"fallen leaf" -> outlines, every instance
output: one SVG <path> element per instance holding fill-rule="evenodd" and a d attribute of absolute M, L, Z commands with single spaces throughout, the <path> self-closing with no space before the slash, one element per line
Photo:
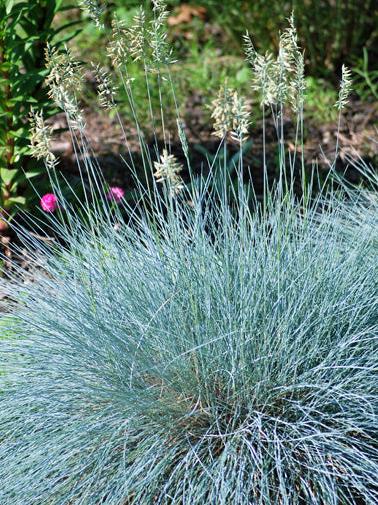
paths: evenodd
<path fill-rule="evenodd" d="M 189 23 L 194 17 L 198 17 L 201 19 L 205 19 L 206 13 L 206 8 L 201 6 L 194 6 L 186 4 L 181 4 L 176 11 L 178 15 L 169 16 L 167 21 L 169 26 L 176 26 L 182 24 Z"/>

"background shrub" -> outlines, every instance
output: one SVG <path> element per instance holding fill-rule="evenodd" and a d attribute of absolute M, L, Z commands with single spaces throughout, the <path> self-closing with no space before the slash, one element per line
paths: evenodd
<path fill-rule="evenodd" d="M 307 48 L 306 59 L 312 74 L 321 77 L 328 76 L 340 68 L 343 63 L 352 64 L 354 57 L 360 57 L 363 45 L 372 52 L 372 56 L 377 63 L 376 43 L 378 34 L 375 20 L 378 14 L 376 3 L 372 0 L 365 0 L 358 2 L 348 1 L 312 0 L 305 2 L 298 0 L 285 1 L 275 0 L 269 3 L 263 0 L 251 2 L 244 0 L 234 0 L 221 4 L 215 0 L 206 0 L 199 2 L 187 2 L 194 4 L 199 3 L 207 8 L 209 15 L 232 35 L 234 44 L 237 48 L 246 29 L 250 30 L 254 34 L 256 47 L 263 51 L 278 47 L 278 33 L 286 26 L 286 19 L 294 9 L 301 46 Z M 181 1 L 169 1 L 169 5 L 181 5 Z M 119 5 L 127 4 L 120 0 Z"/>
<path fill-rule="evenodd" d="M 252 2 L 244 0 L 232 0 L 221 4 L 215 0 L 190 1 L 168 0 L 167 4 L 174 15 L 182 6 L 205 7 L 207 19 L 218 24 L 228 37 L 227 48 L 219 48 L 227 53 L 240 52 L 240 42 L 247 28 L 253 34 L 256 47 L 263 52 L 277 48 L 279 43 L 278 33 L 285 28 L 287 19 L 294 10 L 301 46 L 307 48 L 306 62 L 312 75 L 319 77 L 331 77 L 344 63 L 352 65 L 356 59 L 362 57 L 362 50 L 364 46 L 369 53 L 375 69 L 377 68 L 377 52 L 376 45 L 378 33 L 376 21 L 378 14 L 376 3 L 372 0 L 363 0 L 359 2 L 348 1 L 312 0 L 305 2 L 298 0 L 290 0 L 286 1 L 274 0 L 268 3 L 263 0 Z M 110 10 L 116 7 L 123 17 L 142 4 L 148 10 L 152 4 L 148 1 L 140 2 L 132 0 L 115 0 L 112 6 L 102 5 L 110 19 Z M 187 16 L 186 27 L 200 29 L 200 22 Z"/>
<path fill-rule="evenodd" d="M 30 142 L 29 114 L 32 109 L 37 113 L 43 111 L 44 117 L 49 117 L 57 111 L 48 96 L 44 83 L 47 73 L 45 62 L 45 51 L 48 43 L 53 47 L 58 47 L 71 39 L 74 35 L 72 28 L 78 21 L 67 23 L 57 27 L 52 26 L 56 14 L 62 10 L 62 0 L 30 0 L 26 2 L 5 0 L 0 3 L 0 178 L 1 182 L 0 207 L 7 216 L 13 215 L 17 206 L 29 206 L 35 195 L 27 181 L 45 172 L 44 164 L 31 159 Z M 62 30 L 68 31 L 64 37 L 58 37 Z M 7 224 L 0 218 L 2 228 L 7 228 Z"/>

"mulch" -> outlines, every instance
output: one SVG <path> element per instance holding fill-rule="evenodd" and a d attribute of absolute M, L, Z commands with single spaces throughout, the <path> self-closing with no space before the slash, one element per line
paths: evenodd
<path fill-rule="evenodd" d="M 375 164 L 378 160 L 378 102 L 369 103 L 353 100 L 341 120 L 339 136 L 340 151 L 336 167 L 343 171 L 348 169 L 350 158 L 362 158 L 365 162 Z M 84 110 L 86 125 L 86 134 L 93 156 L 97 158 L 108 182 L 126 187 L 133 183 L 122 157 L 127 157 L 124 138 L 118 121 L 102 113 L 98 113 L 88 108 Z M 218 140 L 212 133 L 211 127 L 200 96 L 191 96 L 187 101 L 185 114 L 185 132 L 187 136 L 193 169 L 198 171 L 206 165 L 206 156 L 196 148 L 199 144 L 208 154 L 214 154 L 219 144 Z M 318 124 L 310 120 L 305 120 L 305 131 L 304 158 L 309 167 L 316 164 L 320 171 L 327 171 L 334 158 L 337 134 L 337 125 L 333 123 Z M 77 164 L 70 134 L 66 131 L 56 136 L 52 144 L 52 150 L 61 160 L 60 169 L 67 173 L 77 174 Z M 250 133 L 252 144 L 245 157 L 245 162 L 251 172 L 260 174 L 262 166 L 262 122 L 253 123 Z M 277 136 L 272 118 L 268 116 L 266 124 L 266 147 L 271 175 L 274 179 L 276 169 Z M 127 133 L 130 151 L 137 161 L 140 156 L 140 149 L 135 127 L 125 120 L 124 128 Z M 284 125 L 287 150 L 294 152 L 295 126 L 290 117 L 284 117 Z M 182 149 L 174 125 L 168 132 L 172 153 L 183 160 Z M 65 115 L 61 114 L 54 118 L 53 128 L 58 130 L 66 127 Z M 151 132 L 145 132 L 147 142 L 153 152 L 154 142 Z M 236 152 L 239 146 L 230 144 L 230 150 Z M 357 172 L 349 169 L 352 179 L 357 177 Z M 161 137 L 157 140 L 161 148 L 163 144 Z"/>

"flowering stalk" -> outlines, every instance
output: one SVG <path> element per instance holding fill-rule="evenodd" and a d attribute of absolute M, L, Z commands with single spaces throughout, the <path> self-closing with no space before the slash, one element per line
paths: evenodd
<path fill-rule="evenodd" d="M 348 105 L 350 96 L 352 89 L 352 75 L 350 69 L 344 65 L 342 65 L 342 73 L 339 90 L 339 94 L 338 99 L 335 105 L 339 112 L 338 117 L 338 125 L 336 138 L 335 155 L 335 160 L 338 155 L 339 147 L 339 139 L 341 123 L 341 118 L 342 112 L 346 107 Z"/>
<path fill-rule="evenodd" d="M 84 121 L 81 110 L 79 109 L 76 97 L 76 93 L 81 89 L 82 83 L 82 77 L 80 71 L 80 64 L 74 60 L 68 48 L 63 51 L 59 51 L 51 46 L 47 46 L 45 55 L 46 59 L 46 64 L 49 74 L 46 80 L 49 90 L 49 95 L 54 102 L 65 112 L 71 128 L 83 132 L 84 128 Z"/>
<path fill-rule="evenodd" d="M 155 169 L 154 176 L 158 182 L 166 182 L 169 189 L 169 193 L 171 197 L 175 197 L 183 190 L 184 186 L 183 181 L 180 175 L 179 175 L 183 168 L 174 155 L 168 153 L 168 152 L 165 148 L 160 156 L 160 161 L 155 161 L 154 164 Z"/>
<path fill-rule="evenodd" d="M 36 112 L 32 110 L 30 114 L 31 133 L 30 140 L 30 150 L 33 157 L 39 160 L 43 160 L 47 168 L 50 170 L 56 168 L 57 160 L 55 156 L 51 151 L 51 145 L 52 127 L 46 124 L 43 117 L 42 112 Z"/>
<path fill-rule="evenodd" d="M 240 97 L 237 91 L 224 86 L 219 89 L 217 98 L 212 101 L 212 112 L 211 116 L 214 120 L 214 130 L 213 134 L 221 139 L 225 139 L 228 134 L 241 145 L 244 142 L 249 130 L 250 120 L 249 110 L 243 97 Z"/>

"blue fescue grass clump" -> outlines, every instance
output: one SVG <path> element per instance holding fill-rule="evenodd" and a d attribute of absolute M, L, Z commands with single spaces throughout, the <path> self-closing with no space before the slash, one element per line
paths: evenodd
<path fill-rule="evenodd" d="M 164 28 L 167 12 L 161 0 L 155 0 L 152 19 L 146 21 L 142 10 L 130 30 L 115 22 L 114 38 L 108 48 L 114 66 L 121 75 L 134 117 L 145 177 L 140 180 L 122 121 L 118 117 L 128 153 L 124 163 L 135 183 L 134 197 L 126 201 L 121 187 L 109 188 L 85 138 L 84 122 L 73 89 L 78 83 L 69 55 L 52 53 L 49 57 L 51 96 L 66 113 L 83 185 L 82 193 L 67 201 L 58 182 L 56 161 L 49 151 L 48 127 L 37 117 L 34 151 L 48 168 L 55 203 L 46 217 L 56 242 L 36 238 L 46 229 L 34 216 L 32 235 L 15 224 L 29 254 L 39 262 L 28 284 L 26 271 L 3 287 L 12 306 L 4 331 L 14 336 L 0 341 L 0 505 L 376 505 L 378 498 L 376 479 L 378 468 L 376 366 L 378 325 L 377 206 L 368 194 L 345 191 L 344 199 L 334 194 L 311 198 L 314 173 L 307 179 L 303 148 L 304 55 L 298 48 L 293 18 L 281 37 L 278 57 L 258 55 L 249 36 L 245 39 L 248 60 L 253 68 L 252 86 L 259 90 L 262 114 L 271 109 L 277 133 L 277 186 L 269 182 L 263 122 L 263 189 L 259 199 L 254 192 L 243 157 L 250 121 L 246 104 L 236 91 L 223 87 L 213 103 L 214 131 L 221 141 L 216 155 L 199 177 L 193 169 L 182 120 L 177 116 L 178 133 L 188 173 L 170 151 L 164 114 L 165 102 L 160 89 L 160 126 L 165 148 L 150 150 L 139 124 L 127 65 L 129 60 L 143 64 L 151 122 L 157 140 L 156 123 L 150 100 L 151 75 L 172 85 L 168 68 L 173 63 Z M 296 115 L 295 150 L 286 154 L 283 117 L 288 102 Z M 100 71 L 100 104 L 116 111 L 116 102 L 106 74 Z M 350 72 L 344 68 L 337 107 L 340 115 L 350 91 Z M 229 171 L 226 153 L 229 142 L 239 145 L 239 153 Z M 301 197 L 293 193 L 300 173 Z"/>
<path fill-rule="evenodd" d="M 82 225 L 73 232 L 69 249 L 48 255 L 41 276 L 26 288 L 15 285 L 10 292 L 17 303 L 12 316 L 19 334 L 17 339 L 1 341 L 0 414 L 0 504 L 148 505 L 155 504 L 219 505 L 274 504 L 300 505 L 376 504 L 378 497 L 376 362 L 378 326 L 378 263 L 365 229 L 351 226 L 347 237 L 339 231 L 343 218 L 343 204 L 302 206 L 287 196 L 272 199 L 265 211 L 253 213 L 243 200 L 232 212 L 226 204 L 205 203 L 202 198 L 170 202 L 165 209 L 136 217 L 115 230 L 98 226 L 94 233 Z"/>

